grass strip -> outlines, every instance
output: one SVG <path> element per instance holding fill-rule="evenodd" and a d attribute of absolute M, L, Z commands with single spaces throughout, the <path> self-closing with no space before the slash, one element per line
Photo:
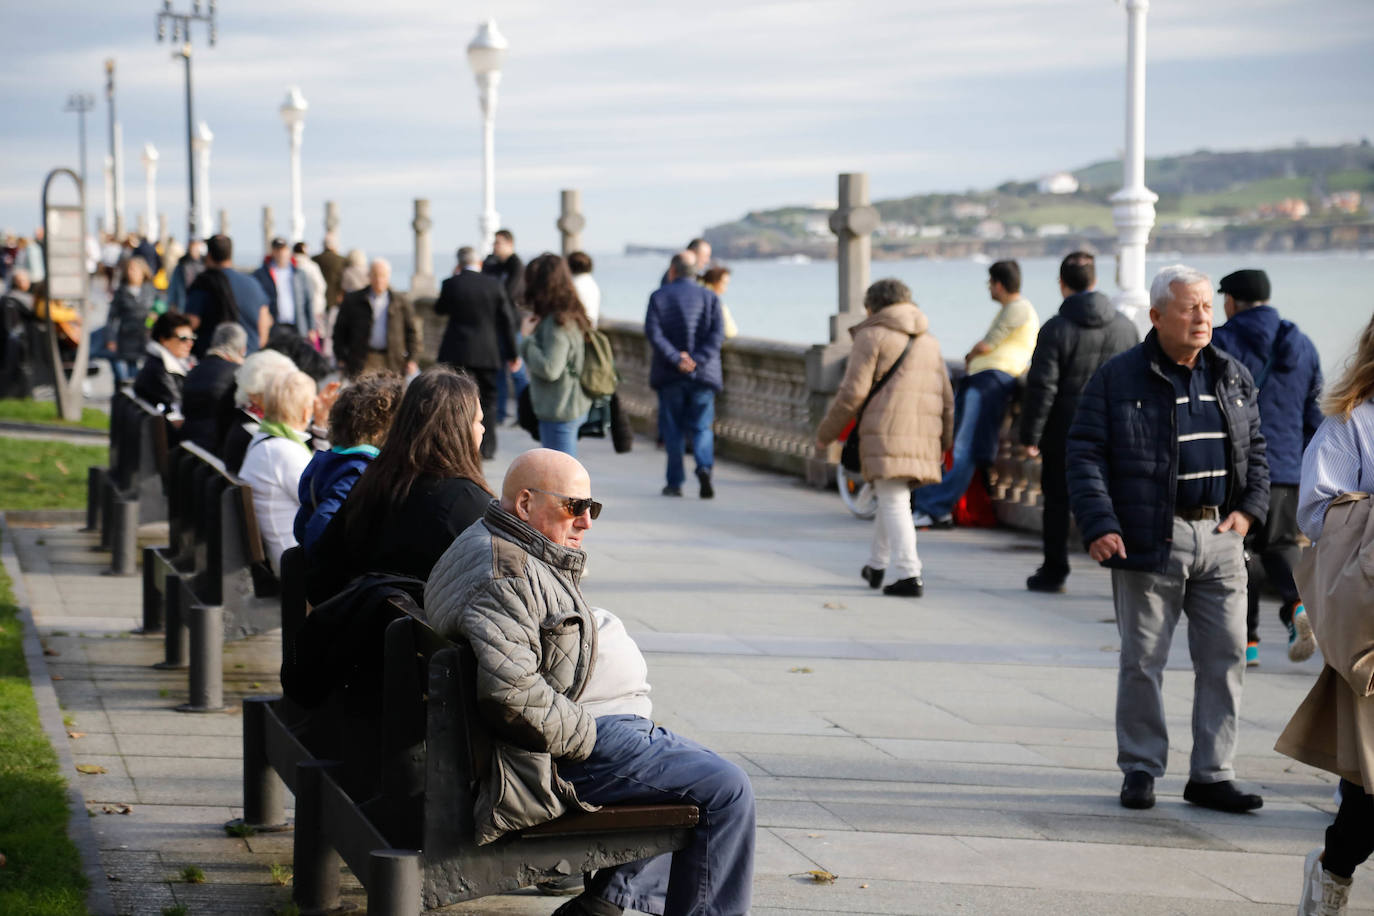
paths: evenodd
<path fill-rule="evenodd" d="M 0 400 L 0 420 L 52 425 L 59 428 L 79 427 L 89 429 L 108 431 L 110 422 L 109 415 L 95 408 L 83 407 L 82 420 L 74 422 L 64 420 L 59 417 L 55 402 L 26 399 L 6 398 Z"/>
<path fill-rule="evenodd" d="M 5 861 L 0 867 L 0 912 L 12 916 L 62 916 L 86 913 L 85 896 L 87 884 L 76 849 L 67 835 L 68 811 L 65 783 L 59 770 L 57 758 L 40 725 L 23 652 L 22 629 L 7 573 L 0 567 L 0 851 Z"/>
<path fill-rule="evenodd" d="M 84 445 L 0 436 L 0 510 L 61 509 L 84 508 L 86 500 L 87 467 L 108 465 L 108 447 L 104 445 Z"/>

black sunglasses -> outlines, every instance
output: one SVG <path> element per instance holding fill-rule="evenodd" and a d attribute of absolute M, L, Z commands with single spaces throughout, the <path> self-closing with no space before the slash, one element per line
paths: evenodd
<path fill-rule="evenodd" d="M 598 519 L 602 509 L 602 504 L 591 498 L 578 498 L 533 487 L 528 487 L 529 490 L 556 497 L 560 500 L 561 505 L 572 517 L 576 518 L 589 511 L 592 519 Z"/>

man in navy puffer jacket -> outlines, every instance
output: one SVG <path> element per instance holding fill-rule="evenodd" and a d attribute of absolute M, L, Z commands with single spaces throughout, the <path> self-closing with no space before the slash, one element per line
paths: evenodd
<path fill-rule="evenodd" d="M 1292 574 L 1300 555 L 1296 513 L 1303 452 L 1322 420 L 1318 400 L 1323 381 L 1318 352 L 1309 338 L 1268 304 L 1271 283 L 1263 270 L 1250 269 L 1233 272 L 1222 279 L 1218 289 L 1223 295 L 1227 322 L 1215 331 L 1214 344 L 1239 360 L 1251 373 L 1259 390 L 1259 407 L 1270 472 L 1270 502 L 1266 524 L 1254 528 L 1247 540 L 1251 563 L 1247 621 L 1247 665 L 1258 665 L 1259 585 L 1256 557 L 1282 600 L 1279 615 L 1289 632 L 1288 655 L 1295 662 L 1311 657 L 1317 645 Z"/>
<path fill-rule="evenodd" d="M 1237 789 L 1233 767 L 1244 669 L 1246 584 L 1243 538 L 1252 526 L 1264 523 L 1268 504 L 1268 470 L 1254 382 L 1247 368 L 1212 344 L 1212 294 L 1210 278 L 1181 264 L 1161 269 L 1150 289 L 1152 330 L 1140 344 L 1110 359 L 1093 375 L 1081 396 L 1067 443 L 1067 474 L 1071 507 L 1092 559 L 1112 568 L 1113 599 L 1121 643 L 1116 710 L 1118 764 L 1125 775 L 1119 801 L 1127 808 L 1150 808 L 1154 803 L 1154 781 L 1164 774 L 1168 752 L 1161 679 L 1180 614 L 1187 614 L 1189 648 L 1195 674 L 1191 756 L 1185 800 L 1220 811 L 1239 812 L 1261 808 L 1262 798 Z"/>

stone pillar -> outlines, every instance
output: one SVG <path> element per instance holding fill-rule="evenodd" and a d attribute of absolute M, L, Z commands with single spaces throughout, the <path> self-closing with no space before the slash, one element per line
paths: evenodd
<path fill-rule="evenodd" d="M 325 206 L 325 211 L 324 224 L 326 232 L 337 232 L 340 223 L 339 208 L 337 202 L 333 201 L 326 201 Z"/>
<path fill-rule="evenodd" d="M 585 225 L 585 219 L 581 211 L 581 195 L 579 190 L 565 188 L 561 193 L 561 201 L 560 216 L 556 223 L 562 238 L 562 254 L 565 258 L 571 253 L 581 249 L 581 233 Z"/>
<path fill-rule="evenodd" d="M 1120 289 L 1115 299 L 1116 308 L 1142 328 L 1147 328 L 1144 317 L 1149 305 L 1145 274 L 1145 251 L 1155 219 L 1154 204 L 1159 198 L 1145 186 L 1144 171 L 1145 18 L 1149 5 L 1148 0 L 1127 0 L 1128 31 L 1126 119 L 1126 144 L 1123 159 L 1124 180 L 1122 189 L 1110 198 L 1113 205 L 1113 218 L 1118 231 L 1117 282 Z"/>
<path fill-rule="evenodd" d="M 167 243 L 171 237 L 167 215 L 163 212 L 158 214 L 158 228 L 159 236 L 155 241 L 163 245 L 165 251 Z"/>
<path fill-rule="evenodd" d="M 431 202 L 427 199 L 415 199 L 414 203 L 415 215 L 413 220 L 415 265 L 411 286 L 412 299 L 422 296 L 434 296 L 437 291 L 433 265 L 432 242 L 430 234 L 432 222 L 429 216 Z"/>
<path fill-rule="evenodd" d="M 867 173 L 841 173 L 839 177 L 839 206 L 830 216 L 830 228 L 837 236 L 838 312 L 830 318 L 829 343 L 815 346 L 807 353 L 806 369 L 812 426 L 818 425 L 830 399 L 839 386 L 851 345 L 848 329 L 865 318 L 862 301 L 870 280 L 871 236 L 879 221 L 877 211 L 870 205 Z M 831 486 L 840 448 L 833 443 L 824 453 L 818 453 L 807 461 L 806 478 L 809 484 L 822 487 Z"/>
<path fill-rule="evenodd" d="M 227 209 L 220 208 L 219 212 L 218 221 L 218 233 L 225 235 L 230 235 L 230 219 Z"/>
<path fill-rule="evenodd" d="M 274 227 L 273 210 L 271 206 L 264 206 L 262 209 L 262 257 L 267 257 L 271 251 L 271 243 L 274 233 Z"/>

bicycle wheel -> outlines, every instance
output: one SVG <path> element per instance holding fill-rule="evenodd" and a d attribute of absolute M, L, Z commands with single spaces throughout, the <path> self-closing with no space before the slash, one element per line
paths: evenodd
<path fill-rule="evenodd" d="M 846 507 L 853 515 L 861 519 L 871 519 L 876 516 L 877 506 L 877 497 L 874 488 L 858 474 L 848 471 L 842 466 L 837 466 L 836 471 L 837 488 Z"/>

